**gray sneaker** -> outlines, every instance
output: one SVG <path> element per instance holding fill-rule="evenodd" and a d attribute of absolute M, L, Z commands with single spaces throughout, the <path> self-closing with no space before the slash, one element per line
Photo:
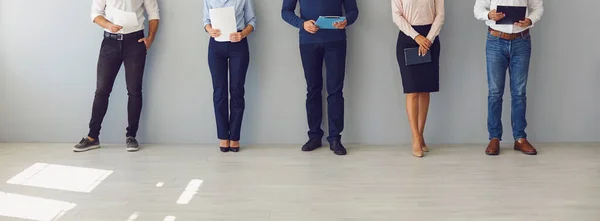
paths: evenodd
<path fill-rule="evenodd" d="M 86 138 L 82 138 L 80 142 L 74 146 L 73 151 L 76 152 L 83 152 L 88 151 L 94 149 L 96 149 L 100 147 L 100 143 L 99 139 L 95 139 L 94 141 L 89 140 L 86 136 Z"/>
<path fill-rule="evenodd" d="M 138 141 L 134 138 L 136 137 L 127 137 L 126 140 L 126 150 L 129 152 L 135 152 L 139 150 L 139 146 Z"/>

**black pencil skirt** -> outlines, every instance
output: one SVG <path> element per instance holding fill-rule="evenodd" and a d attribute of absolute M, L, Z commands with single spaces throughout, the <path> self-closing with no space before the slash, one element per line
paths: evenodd
<path fill-rule="evenodd" d="M 404 91 L 404 93 L 433 92 L 439 92 L 439 67 L 440 45 L 439 38 L 436 38 L 430 49 L 431 52 L 432 62 L 428 63 L 406 66 L 405 59 L 404 49 L 418 47 L 419 45 L 410 37 L 400 31 L 398 38 L 396 51 L 398 64 L 400 69 Z M 416 31 L 426 37 L 432 25 L 425 25 L 423 26 L 412 26 Z"/>

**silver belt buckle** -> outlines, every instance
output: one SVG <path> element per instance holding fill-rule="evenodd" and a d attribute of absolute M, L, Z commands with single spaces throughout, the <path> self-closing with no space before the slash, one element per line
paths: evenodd
<path fill-rule="evenodd" d="M 124 35 L 122 34 L 116 34 L 117 36 L 116 40 L 121 41 L 123 40 Z"/>

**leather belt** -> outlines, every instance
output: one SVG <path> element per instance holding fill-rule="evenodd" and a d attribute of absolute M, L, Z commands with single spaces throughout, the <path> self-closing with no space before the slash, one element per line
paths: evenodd
<path fill-rule="evenodd" d="M 505 33 L 489 28 L 489 33 L 493 36 L 498 37 L 502 39 L 509 40 L 513 40 L 527 36 L 529 33 L 529 29 L 519 33 Z"/>
<path fill-rule="evenodd" d="M 105 31 L 104 34 L 104 38 L 108 38 L 114 40 L 120 41 L 127 40 L 132 38 L 136 40 L 142 39 L 144 35 L 143 30 L 141 30 L 139 31 L 127 34 L 118 34 L 110 33 Z"/>

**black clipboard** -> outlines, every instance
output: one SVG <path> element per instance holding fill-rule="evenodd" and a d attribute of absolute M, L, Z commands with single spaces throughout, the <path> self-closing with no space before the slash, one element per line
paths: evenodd
<path fill-rule="evenodd" d="M 511 25 L 512 25 L 516 22 L 518 22 L 524 20 L 526 16 L 527 7 L 525 6 L 497 6 L 497 12 L 499 13 L 503 13 L 506 15 L 503 19 L 496 21 L 496 24 Z"/>

